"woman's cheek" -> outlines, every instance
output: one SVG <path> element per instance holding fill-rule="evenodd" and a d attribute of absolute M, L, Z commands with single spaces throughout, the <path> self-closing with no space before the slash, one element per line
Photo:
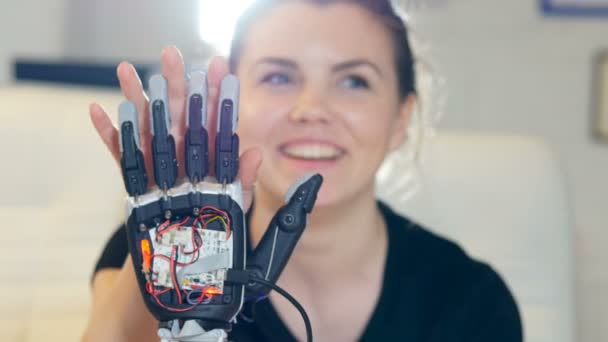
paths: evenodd
<path fill-rule="evenodd" d="M 390 137 L 394 120 L 390 119 L 391 115 L 390 108 L 385 108 L 386 106 L 377 105 L 375 106 L 363 106 L 357 111 L 352 110 L 347 115 L 347 120 L 357 151 L 355 151 L 358 161 L 356 162 L 357 166 L 360 170 L 361 174 L 365 174 L 371 177 L 382 162 L 388 152 Z"/>
<path fill-rule="evenodd" d="M 270 149 L 274 149 L 278 142 L 277 131 L 280 131 L 281 123 L 287 112 L 286 106 L 258 105 L 255 103 L 247 103 L 247 105 L 241 107 L 241 112 L 239 122 L 239 134 L 243 150 L 254 146 L 261 148 L 266 155 Z"/>

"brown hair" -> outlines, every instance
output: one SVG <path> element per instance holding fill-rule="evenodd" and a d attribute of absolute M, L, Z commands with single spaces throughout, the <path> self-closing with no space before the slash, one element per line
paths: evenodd
<path fill-rule="evenodd" d="M 396 12 L 390 0 L 302 0 L 323 6 L 335 3 L 342 2 L 352 3 L 360 6 L 379 18 L 391 34 L 394 50 L 398 77 L 399 93 L 402 100 L 406 98 L 410 93 L 416 93 L 415 80 L 414 61 L 408 37 L 408 32 L 404 21 Z M 234 35 L 232 41 L 229 59 L 230 69 L 235 72 L 241 53 L 244 37 L 249 28 L 262 13 L 281 3 L 285 3 L 285 0 L 256 0 L 241 16 L 237 22 Z"/>

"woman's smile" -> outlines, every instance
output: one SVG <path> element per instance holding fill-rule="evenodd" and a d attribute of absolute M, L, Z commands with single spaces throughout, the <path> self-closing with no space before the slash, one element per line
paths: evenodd
<path fill-rule="evenodd" d="M 345 149 L 332 142 L 314 139 L 299 139 L 292 140 L 280 145 L 278 149 L 280 159 L 287 162 L 289 165 L 298 170 L 315 171 L 322 171 L 334 167 L 344 158 L 347 153 Z"/>

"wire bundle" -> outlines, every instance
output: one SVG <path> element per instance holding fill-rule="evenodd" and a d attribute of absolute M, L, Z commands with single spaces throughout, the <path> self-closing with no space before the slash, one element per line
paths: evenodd
<path fill-rule="evenodd" d="M 162 302 L 160 296 L 171 291 L 171 288 L 157 288 L 154 284 L 155 279 L 146 275 L 147 282 L 146 287 L 147 292 L 152 296 L 158 305 L 167 310 L 174 312 L 185 312 L 191 310 L 205 301 L 205 299 L 210 299 L 215 295 L 223 293 L 219 289 L 213 286 L 199 286 L 195 285 L 191 286 L 192 290 L 182 290 L 176 276 L 177 272 L 177 267 L 182 267 L 190 265 L 194 263 L 199 259 L 203 245 L 203 240 L 198 229 L 209 229 L 209 225 L 216 221 L 220 222 L 226 234 L 226 240 L 230 238 L 231 232 L 231 221 L 227 212 L 212 206 L 205 206 L 199 209 L 200 214 L 195 217 L 187 217 L 180 221 L 174 222 L 167 220 L 158 226 L 156 233 L 156 242 L 160 243 L 164 234 L 166 234 L 175 229 L 184 228 L 190 228 L 192 233 L 191 238 L 193 249 L 187 252 L 183 246 L 173 245 L 171 249 L 171 256 L 160 254 L 152 254 L 146 257 L 146 250 L 142 248 L 144 256 L 144 263 L 143 268 L 145 273 L 146 269 L 151 270 L 155 259 L 158 258 L 165 260 L 169 263 L 171 281 L 177 298 L 177 306 L 167 304 Z M 193 256 L 189 262 L 178 262 L 180 254 Z M 184 293 L 181 292 L 185 292 L 185 301 L 190 305 L 186 307 L 181 307 L 184 303 Z M 149 265 L 146 265 L 146 260 L 148 260 Z M 142 245 L 146 240 L 142 240 Z"/>

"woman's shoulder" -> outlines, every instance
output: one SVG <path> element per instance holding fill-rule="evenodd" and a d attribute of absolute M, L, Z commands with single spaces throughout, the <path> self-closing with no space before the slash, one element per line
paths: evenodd
<path fill-rule="evenodd" d="M 391 244 L 396 249 L 402 251 L 410 257 L 423 258 L 428 262 L 447 263 L 468 262 L 473 261 L 459 244 L 451 240 L 436 233 L 405 216 L 400 215 L 384 202 L 379 201 L 378 205 L 385 218 Z"/>
<path fill-rule="evenodd" d="M 459 284 L 466 287 L 481 283 L 492 284 L 493 286 L 504 287 L 504 283 L 500 275 L 486 262 L 471 257 L 460 244 L 446 237 L 440 235 L 404 216 L 398 214 L 384 203 L 378 202 L 385 217 L 389 234 L 389 262 L 399 264 L 402 276 L 415 274 L 419 277 L 431 277 L 436 281 L 449 281 L 452 286 Z"/>
<path fill-rule="evenodd" d="M 382 202 L 380 206 L 384 213 L 389 231 L 389 253 L 386 278 L 387 294 L 402 307 L 416 307 L 416 317 L 420 317 L 422 325 L 429 323 L 436 332 L 458 332 L 465 334 L 479 334 L 485 337 L 478 340 L 509 341 L 521 341 L 521 324 L 517 305 L 506 283 L 495 269 L 487 263 L 470 257 L 459 244 L 433 232 L 403 216 L 397 214 Z M 448 336 L 442 336 L 432 341 L 449 340 Z M 498 333 L 486 335 L 490 330 Z"/>

